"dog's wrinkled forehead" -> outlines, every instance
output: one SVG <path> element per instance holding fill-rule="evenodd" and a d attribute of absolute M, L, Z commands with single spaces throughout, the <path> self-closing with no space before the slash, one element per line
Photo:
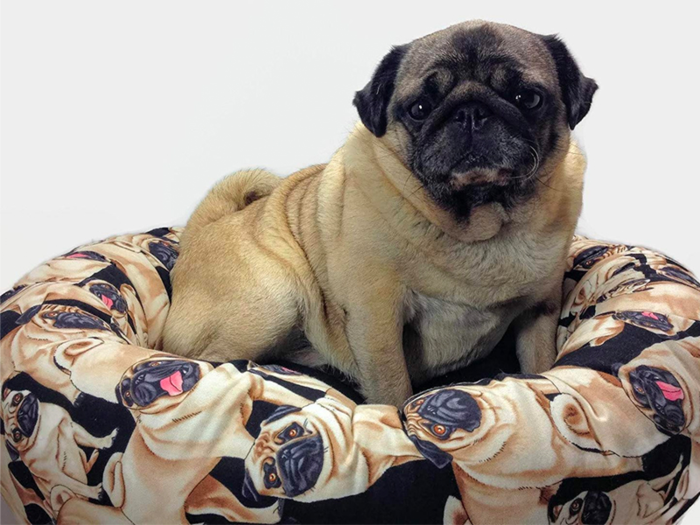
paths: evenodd
<path fill-rule="evenodd" d="M 553 59 L 541 37 L 529 32 L 515 27 L 478 21 L 468 21 L 431 34 L 412 42 L 402 62 L 399 70 L 396 94 L 399 98 L 417 89 L 427 76 L 431 74 L 431 81 L 438 90 L 447 91 L 457 83 L 470 80 L 491 86 L 496 89 L 505 89 L 510 83 L 534 83 L 554 88 L 557 83 L 557 72 Z"/>

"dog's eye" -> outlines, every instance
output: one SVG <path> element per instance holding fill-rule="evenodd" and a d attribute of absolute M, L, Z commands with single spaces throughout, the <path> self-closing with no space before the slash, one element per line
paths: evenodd
<path fill-rule="evenodd" d="M 573 516 L 579 513 L 581 509 L 582 505 L 582 500 L 581 498 L 577 498 L 577 499 L 573 501 L 570 507 L 570 516 Z"/>
<path fill-rule="evenodd" d="M 22 434 L 18 427 L 12 430 L 12 436 L 15 443 L 19 442 L 21 440 L 22 436 Z"/>
<path fill-rule="evenodd" d="M 13 406 L 17 406 L 21 401 L 23 397 L 22 394 L 18 393 L 17 393 L 13 396 L 11 404 Z"/>
<path fill-rule="evenodd" d="M 644 390 L 641 386 L 637 385 L 635 385 L 634 390 L 639 393 L 642 394 L 644 394 Z"/>
<path fill-rule="evenodd" d="M 286 428 L 276 436 L 275 441 L 279 444 L 283 444 L 304 434 L 304 429 L 298 423 L 293 423 Z"/>
<path fill-rule="evenodd" d="M 421 99 L 409 106 L 409 114 L 413 119 L 418 121 L 423 120 L 428 117 L 433 108 L 430 102 L 426 99 Z"/>
<path fill-rule="evenodd" d="M 525 90 L 515 95 L 515 103 L 522 108 L 528 110 L 532 110 L 536 109 L 540 107 L 542 103 L 542 96 L 534 90 Z"/>
<path fill-rule="evenodd" d="M 266 488 L 276 488 L 281 487 L 282 483 L 276 468 L 276 463 L 274 459 L 268 458 L 263 464 L 263 470 L 264 476 L 263 480 Z"/>
<path fill-rule="evenodd" d="M 436 424 L 437 425 L 433 425 L 432 430 L 435 435 L 440 436 L 444 436 L 447 431 L 446 427 L 442 425 Z"/>

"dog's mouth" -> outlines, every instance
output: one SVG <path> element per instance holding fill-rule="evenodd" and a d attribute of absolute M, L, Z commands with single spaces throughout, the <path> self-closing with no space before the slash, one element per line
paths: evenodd
<path fill-rule="evenodd" d="M 477 168 L 468 170 L 459 170 L 451 172 L 450 182 L 453 188 L 457 190 L 465 188 L 471 185 L 476 185 L 493 184 L 499 186 L 504 186 L 510 184 L 510 179 L 513 175 L 513 170 L 504 168 Z"/>
<path fill-rule="evenodd" d="M 143 365 L 134 376 L 129 387 L 134 400 L 139 406 L 146 407 L 162 396 L 174 397 L 187 392 L 193 388 L 200 378 L 199 366 L 190 362 L 174 360 L 165 362 L 155 361 Z"/>
<path fill-rule="evenodd" d="M 663 397 L 670 401 L 684 400 L 684 395 L 683 390 L 679 387 L 666 383 L 662 381 L 656 381 L 655 383 L 661 391 Z"/>
<path fill-rule="evenodd" d="M 173 396 L 183 393 L 183 377 L 181 371 L 177 371 L 169 376 L 160 380 L 160 386 L 168 395 Z"/>

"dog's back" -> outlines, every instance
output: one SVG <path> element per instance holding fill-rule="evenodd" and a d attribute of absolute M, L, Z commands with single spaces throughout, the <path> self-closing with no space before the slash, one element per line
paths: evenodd
<path fill-rule="evenodd" d="M 227 176 L 213 187 L 194 211 L 187 224 L 183 237 L 183 243 L 189 236 L 198 232 L 205 226 L 214 222 L 231 213 L 241 210 L 253 202 L 268 195 L 278 186 L 282 179 L 274 174 L 261 169 L 239 171 Z"/>

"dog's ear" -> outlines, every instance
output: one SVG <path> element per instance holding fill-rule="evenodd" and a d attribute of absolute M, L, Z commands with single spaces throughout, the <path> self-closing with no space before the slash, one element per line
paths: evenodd
<path fill-rule="evenodd" d="M 8 441 L 6 440 L 5 444 L 8 452 L 8 456 L 11 462 L 17 461 L 21 459 L 20 455 L 16 448 Z"/>
<path fill-rule="evenodd" d="M 572 130 L 587 114 L 592 103 L 593 95 L 599 87 L 594 80 L 583 75 L 574 59 L 565 44 L 555 35 L 547 35 L 542 38 L 555 62 L 559 82 L 567 112 L 568 124 Z"/>
<path fill-rule="evenodd" d="M 408 49 L 408 45 L 394 46 L 391 51 L 384 57 L 374 73 L 373 77 L 362 90 L 356 92 L 353 102 L 357 109 L 362 122 L 375 136 L 380 137 L 385 134 L 387 125 L 387 110 L 394 88 L 396 78 L 400 64 Z"/>

